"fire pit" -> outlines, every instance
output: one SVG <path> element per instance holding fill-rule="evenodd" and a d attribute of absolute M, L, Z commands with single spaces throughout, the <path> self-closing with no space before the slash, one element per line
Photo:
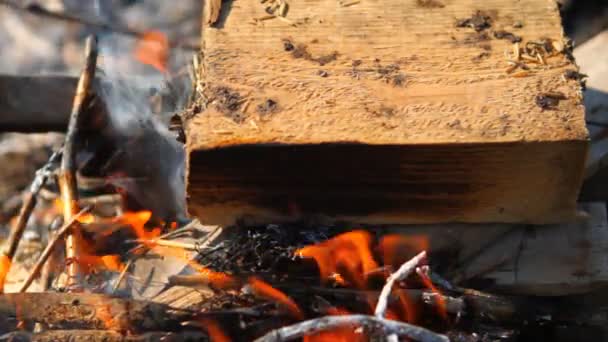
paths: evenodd
<path fill-rule="evenodd" d="M 284 0 L 241 3 L 228 1 L 190 2 L 203 17 L 195 26 L 212 32 L 203 47 L 180 38 L 181 30 L 137 28 L 101 19 L 119 15 L 97 7 L 89 14 L 0 0 L 3 10 L 35 20 L 50 20 L 79 27 L 78 42 L 86 41 L 79 76 L 0 76 L 0 110 L 14 115 L 0 118 L 0 130 L 65 131 L 60 143 L 41 154 L 49 156 L 22 191 L 3 204 L 0 219 L 10 227 L 0 258 L 0 338 L 13 341 L 318 341 L 457 341 L 600 340 L 605 338 L 607 269 L 604 256 L 608 243 L 608 223 L 605 202 L 573 203 L 581 179 L 584 140 L 560 137 L 528 145 L 501 145 L 500 134 L 488 128 L 480 139 L 444 147 L 428 144 L 405 156 L 400 144 L 337 143 L 302 144 L 309 137 L 287 132 L 299 121 L 283 114 L 305 105 L 313 111 L 336 103 L 317 92 L 303 102 L 279 92 L 284 84 L 299 83 L 303 94 L 314 84 L 362 83 L 371 90 L 377 82 L 391 101 L 404 98 L 400 92 L 428 77 L 414 66 L 417 56 L 387 64 L 384 59 L 347 61 L 343 51 L 321 55 L 318 46 L 346 47 L 317 37 L 304 43 L 297 30 L 326 24 L 318 17 L 294 18 L 303 9 Z M 535 40 L 505 31 L 518 28 L 513 18 L 482 10 L 446 25 L 455 32 L 451 44 L 458 53 L 475 49 L 474 68 L 499 70 L 486 62 L 495 47 L 508 46 L 517 59 L 491 83 L 521 94 L 527 88 L 514 82 L 533 73 L 560 80 L 555 70 L 573 66 L 568 48 L 555 39 Z M 270 28 L 282 55 L 260 60 L 285 73 L 270 82 L 248 66 L 233 66 L 251 42 L 234 43 L 242 25 L 254 25 L 252 32 Z M 539 120 L 577 125 L 582 111 L 570 97 L 584 77 L 569 73 L 560 90 L 544 94 L 542 107 L 533 95 L 528 104 Z M 457 1 L 412 1 L 403 6 L 432 17 L 466 6 Z M 403 113 L 396 108 L 368 106 L 387 140 Z M 340 18 L 349 18 L 363 1 L 329 3 Z M 341 126 L 326 112 L 319 124 L 300 128 L 315 134 Z M 436 127 L 438 131 L 471 137 L 464 120 Z M 512 117 L 485 113 L 504 124 L 504 138 L 516 124 Z M 525 0 L 528 5 L 555 19 L 558 11 L 540 6 L 538 0 Z M 266 14 L 234 23 L 254 4 Z M 388 57 L 394 47 L 373 42 L 370 49 Z M 541 198 L 538 189 L 547 189 L 550 200 L 538 204 L 519 195 Z M 36 104 L 25 95 L 56 87 Z M 132 15 L 151 2 L 120 5 Z M 451 61 L 442 71 L 466 78 Z M 513 5 L 498 1 L 499 12 L 515 13 Z M 508 191 L 504 198 L 491 198 L 493 186 Z M 481 160 L 482 172 L 474 178 L 472 160 Z M 546 143 L 564 147 L 564 155 L 542 146 Z M 426 103 L 407 97 L 408 105 L 426 108 Z M 284 140 L 257 145 L 275 133 Z M 375 167 L 354 166 L 357 155 Z M 331 165 L 332 171 L 312 163 L 321 159 Z M 530 183 L 511 192 L 506 184 Z M 557 30 L 558 22 L 549 21 L 547 32 Z M 367 8 L 365 13 L 385 13 L 385 9 Z M 226 74 L 219 85 L 208 83 Z M 417 180 L 401 182 L 404 174 Z M 480 152 L 490 142 L 489 155 Z M 453 166 L 463 158 L 471 163 Z M 386 170 L 390 180 L 377 176 Z M 295 64 L 298 74 L 287 75 Z M 187 215 L 187 207 L 201 219 Z"/>

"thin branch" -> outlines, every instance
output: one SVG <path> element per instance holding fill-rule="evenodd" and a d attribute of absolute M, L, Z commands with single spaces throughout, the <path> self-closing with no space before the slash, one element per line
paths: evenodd
<path fill-rule="evenodd" d="M 0 263 L 5 267 L 0 267 L 0 293 L 3 293 L 5 278 L 9 271 L 20 241 L 22 237 L 32 212 L 36 205 L 37 201 L 37 196 L 41 189 L 46 183 L 49 177 L 51 169 L 59 159 L 62 153 L 61 150 L 53 153 L 46 164 L 42 168 L 38 170 L 34 179 L 31 184 L 29 189 L 24 196 L 23 203 L 16 223 L 12 229 L 8 241 L 8 245 L 2 253 Z"/>
<path fill-rule="evenodd" d="M 448 342 L 449 340 L 445 335 L 438 334 L 424 328 L 401 322 L 389 320 L 367 315 L 345 315 L 341 316 L 330 316 L 304 321 L 299 323 L 274 330 L 263 336 L 255 340 L 255 342 L 281 342 L 299 338 L 324 331 L 347 326 L 366 326 L 381 330 L 388 336 L 392 335 L 403 336 L 422 342 Z"/>
<path fill-rule="evenodd" d="M 31 271 L 26 280 L 18 292 L 25 292 L 27 289 L 38 275 L 43 266 L 53 251 L 56 246 L 61 240 L 69 231 L 79 218 L 84 214 L 90 211 L 92 207 L 86 207 L 76 214 L 77 215 L 72 216 L 70 220 L 60 228 L 49 242 L 39 258 L 37 262 Z"/>
<path fill-rule="evenodd" d="M 72 217 L 78 210 L 78 198 L 76 174 L 76 158 L 75 141 L 77 137 L 84 105 L 85 101 L 89 95 L 92 81 L 94 79 L 98 53 L 97 46 L 97 40 L 95 36 L 88 36 L 86 43 L 86 63 L 85 67 L 81 73 L 77 87 L 64 144 L 64 150 L 60 172 L 58 178 L 60 191 L 64 209 L 63 217 L 65 222 L 70 221 Z M 77 258 L 79 232 L 76 226 L 72 233 L 66 237 L 66 257 L 69 261 L 68 272 L 68 286 L 77 285 L 80 275 Z"/>
<path fill-rule="evenodd" d="M 114 32 L 137 38 L 141 38 L 147 33 L 126 27 L 122 27 L 95 19 L 91 18 L 86 18 L 66 13 L 52 11 L 45 8 L 38 4 L 31 4 L 24 6 L 21 5 L 9 0 L 0 0 L 0 5 L 4 5 L 15 10 L 29 13 L 38 16 L 71 23 L 75 23 L 95 28 Z M 181 43 L 178 41 L 170 41 L 169 44 L 172 48 L 177 47 L 198 51 L 200 50 L 200 45 L 189 43 Z"/>
<path fill-rule="evenodd" d="M 156 246 L 181 249 L 188 251 L 198 251 L 200 247 L 196 244 L 169 240 L 163 239 L 136 239 L 134 240 L 128 240 L 125 242 L 132 242 L 145 245 L 150 247 L 151 246 Z"/>
<path fill-rule="evenodd" d="M 426 251 L 423 251 L 408 261 L 401 265 L 401 267 L 395 272 L 389 276 L 380 294 L 376 307 L 375 312 L 375 316 L 382 319 L 385 315 L 388 304 L 388 300 L 395 282 L 400 281 L 406 278 L 426 256 Z"/>

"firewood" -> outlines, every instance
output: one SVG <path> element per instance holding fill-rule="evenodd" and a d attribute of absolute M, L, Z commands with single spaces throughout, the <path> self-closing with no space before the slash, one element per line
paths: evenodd
<path fill-rule="evenodd" d="M 314 218 L 321 220 L 380 223 L 487 222 L 555 223 L 574 219 L 588 145 L 579 83 L 561 79 L 564 71 L 575 67 L 562 31 L 557 5 L 548 6 L 545 0 L 482 2 L 451 1 L 435 7 L 422 6 L 416 1 L 360 2 L 348 7 L 336 6 L 335 1 L 291 2 L 287 18 L 292 24 L 278 20 L 253 20 L 268 14 L 257 0 L 246 0 L 234 6 L 225 1 L 226 13 L 218 27 L 204 27 L 198 112 L 185 118 L 188 164 L 187 180 L 189 212 L 205 223 L 229 225 L 237 222 L 265 223 Z M 522 37 L 520 43 L 493 37 L 496 29 Z M 504 71 L 515 64 L 517 77 Z"/>

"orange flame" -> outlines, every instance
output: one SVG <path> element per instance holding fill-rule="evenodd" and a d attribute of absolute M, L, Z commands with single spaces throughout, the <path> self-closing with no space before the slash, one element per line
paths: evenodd
<path fill-rule="evenodd" d="M 424 285 L 437 295 L 435 298 L 439 315 L 446 321 L 448 320 L 447 305 L 445 299 L 440 291 L 436 288 L 427 274 L 423 272 L 417 272 Z"/>
<path fill-rule="evenodd" d="M 209 318 L 204 318 L 199 321 L 204 325 L 208 335 L 211 342 L 230 342 L 231 340 L 224 332 L 221 328 L 219 324 L 214 320 Z"/>
<path fill-rule="evenodd" d="M 304 247 L 295 252 L 303 258 L 313 258 L 318 265 L 321 278 L 325 281 L 331 277 L 338 278 L 334 275 L 337 274 L 347 282 L 353 284 L 358 288 L 362 289 L 366 287 L 367 275 L 377 268 L 378 270 L 378 265 L 374 259 L 370 247 L 372 236 L 366 231 L 358 230 L 345 233 L 331 239 L 318 244 Z"/>
<path fill-rule="evenodd" d="M 161 229 L 157 227 L 148 232 L 145 228 L 145 224 L 150 220 L 152 213 L 149 211 L 140 211 L 136 212 L 128 212 L 112 220 L 115 223 L 125 224 L 130 226 L 132 228 L 138 239 L 147 240 L 153 239 L 158 237 L 161 233 Z"/>
<path fill-rule="evenodd" d="M 169 54 L 169 42 L 167 37 L 163 32 L 152 30 L 143 34 L 137 43 L 134 53 L 135 58 L 140 62 L 154 67 L 161 72 L 166 73 L 167 71 L 167 65 Z"/>
<path fill-rule="evenodd" d="M 11 266 L 11 261 L 9 257 L 3 253 L 0 256 L 0 293 L 3 293 L 5 281 Z"/>
<path fill-rule="evenodd" d="M 302 320 L 305 318 L 303 313 L 294 301 L 282 292 L 274 288 L 270 285 L 263 281 L 254 277 L 250 277 L 248 281 L 249 286 L 256 296 L 270 300 L 274 301 L 283 306 L 295 319 Z"/>
<path fill-rule="evenodd" d="M 397 234 L 390 234 L 382 237 L 379 243 L 378 248 L 383 258 L 384 265 L 389 265 L 397 268 L 412 257 L 420 252 L 429 248 L 429 244 L 428 237 L 421 235 L 405 236 Z"/>

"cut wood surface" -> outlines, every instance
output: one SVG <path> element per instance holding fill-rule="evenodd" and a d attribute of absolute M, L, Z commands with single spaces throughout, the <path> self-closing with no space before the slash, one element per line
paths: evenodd
<path fill-rule="evenodd" d="M 573 218 L 587 150 L 587 133 L 579 83 L 563 77 L 565 70 L 576 70 L 565 44 L 556 3 L 545 0 L 497 0 L 478 2 L 455 0 L 399 0 L 338 2 L 327 0 L 290 1 L 286 17 L 269 16 L 258 0 L 224 1 L 215 27 L 203 26 L 203 62 L 200 68 L 201 110 L 185 122 L 189 157 L 188 191 L 190 212 L 208 223 L 230 224 L 242 219 L 258 223 L 315 216 L 322 219 L 363 221 L 372 223 L 461 222 L 559 222 Z"/>

